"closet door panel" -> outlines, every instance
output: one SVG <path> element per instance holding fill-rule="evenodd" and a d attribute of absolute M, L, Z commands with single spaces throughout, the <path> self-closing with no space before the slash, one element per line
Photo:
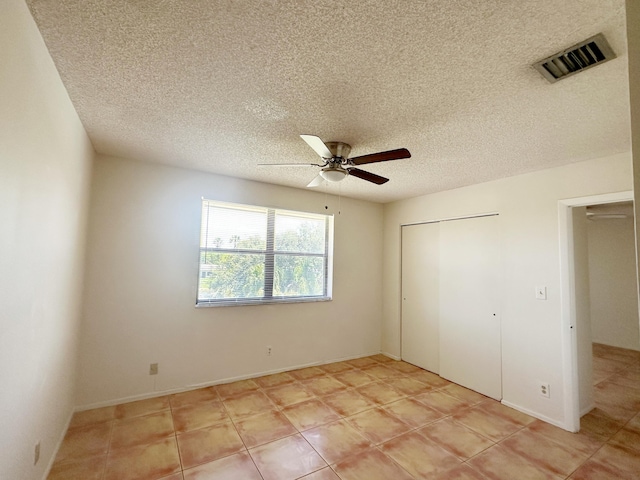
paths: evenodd
<path fill-rule="evenodd" d="M 402 360 L 435 373 L 439 373 L 439 263 L 439 223 L 402 226 Z"/>
<path fill-rule="evenodd" d="M 502 399 L 501 356 L 501 331 L 499 305 L 500 280 L 498 216 L 488 216 L 450 221 L 440 223 L 439 274 L 439 303 L 440 375 L 454 382 L 498 400 Z"/>

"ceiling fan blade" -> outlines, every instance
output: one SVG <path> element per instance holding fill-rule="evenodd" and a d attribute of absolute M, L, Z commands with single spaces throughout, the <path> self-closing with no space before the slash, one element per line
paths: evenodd
<path fill-rule="evenodd" d="M 259 163 L 258 166 L 276 166 L 281 167 L 279 166 L 288 167 L 294 167 L 298 166 L 298 167 L 302 166 L 303 167 L 314 166 L 321 167 L 326 166 L 321 164 L 307 163 Z"/>
<path fill-rule="evenodd" d="M 389 179 L 357 168 L 348 168 L 349 175 L 351 175 L 370 182 L 380 185 L 385 183 L 389 181 Z"/>
<path fill-rule="evenodd" d="M 329 159 L 333 157 L 330 150 L 320 138 L 316 136 L 312 135 L 300 135 L 301 138 L 321 157 L 325 159 Z"/>
<path fill-rule="evenodd" d="M 401 148 L 403 149 L 398 149 L 361 156 L 350 158 L 349 161 L 355 165 L 359 165 L 378 162 L 401 159 L 412 157 L 410 153 L 406 148 Z"/>
<path fill-rule="evenodd" d="M 324 181 L 324 178 L 319 174 L 306 186 L 309 188 L 320 186 Z"/>

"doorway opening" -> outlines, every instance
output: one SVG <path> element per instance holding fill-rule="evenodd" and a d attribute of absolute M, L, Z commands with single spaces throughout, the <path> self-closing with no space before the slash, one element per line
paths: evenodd
<path fill-rule="evenodd" d="M 602 242 L 602 230 L 604 219 L 624 217 L 617 211 L 625 211 L 620 202 L 633 202 L 633 192 L 622 192 L 563 200 L 559 202 L 559 232 L 560 236 L 561 284 L 563 363 L 565 414 L 566 428 L 574 432 L 580 430 L 580 417 L 594 407 L 592 359 L 592 342 L 596 340 L 605 343 L 617 343 L 611 338 L 607 338 L 607 334 L 597 322 L 602 322 L 596 317 L 604 315 L 597 309 L 602 309 L 610 301 L 615 301 L 612 295 L 596 289 L 593 301 L 590 299 L 589 264 L 598 268 L 604 263 L 588 256 L 588 238 L 594 245 L 593 250 L 603 252 L 603 247 L 595 242 Z M 635 253 L 631 252 L 631 258 L 627 259 L 635 268 Z M 594 324 L 592 333 L 591 313 L 592 307 L 594 311 Z M 637 290 L 635 290 L 635 311 L 637 312 Z"/>

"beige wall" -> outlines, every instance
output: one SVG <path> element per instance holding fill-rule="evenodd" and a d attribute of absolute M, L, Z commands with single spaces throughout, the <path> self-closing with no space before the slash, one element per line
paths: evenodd
<path fill-rule="evenodd" d="M 337 214 L 338 198 L 311 191 L 287 188 L 127 160 L 100 157 L 94 166 L 88 247 L 83 337 L 80 358 L 81 368 L 77 401 L 80 406 L 102 404 L 282 369 L 380 352 L 381 299 L 382 205 L 342 197 L 341 214 Z M 202 197 L 242 203 L 335 214 L 335 235 L 333 301 L 274 305 L 195 308 L 201 201 Z M 158 361 L 160 375 L 148 376 L 149 365 Z M 273 347 L 272 356 L 266 357 L 266 345 Z"/>
<path fill-rule="evenodd" d="M 86 210 L 88 202 L 89 173 L 93 150 L 30 14 L 23 0 L 3 0 L 0 4 L 0 383 L 0 479 L 41 479 L 66 428 L 74 406 L 74 391 Z M 41 440 L 41 459 L 34 467 L 34 445 Z"/>
<path fill-rule="evenodd" d="M 630 349 L 640 350 L 640 342 L 635 255 L 634 221 L 631 217 L 624 219 L 601 219 L 588 222 L 589 262 L 591 309 L 592 338 L 594 342 Z"/>
<path fill-rule="evenodd" d="M 383 288 L 384 295 L 383 312 L 382 351 L 397 355 L 400 351 L 400 224 L 490 212 L 500 212 L 504 290 L 502 304 L 503 362 L 503 398 L 506 403 L 560 425 L 569 425 L 563 390 L 564 381 L 562 367 L 564 361 L 561 332 L 561 317 L 558 200 L 631 189 L 632 177 L 628 153 L 615 156 L 588 161 L 392 203 L 385 205 Z M 539 381 L 549 382 L 551 389 L 551 399 L 536 394 Z M 534 294 L 536 285 L 547 285 L 548 301 L 536 300 Z"/>

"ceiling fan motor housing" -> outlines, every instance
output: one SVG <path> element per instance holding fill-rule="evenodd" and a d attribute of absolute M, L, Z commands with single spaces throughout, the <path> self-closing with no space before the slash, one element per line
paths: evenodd
<path fill-rule="evenodd" d="M 346 160 L 348 159 L 351 149 L 351 145 L 341 142 L 325 142 L 326 146 L 330 151 L 333 157 L 334 158 L 338 157 L 338 158 Z"/>

